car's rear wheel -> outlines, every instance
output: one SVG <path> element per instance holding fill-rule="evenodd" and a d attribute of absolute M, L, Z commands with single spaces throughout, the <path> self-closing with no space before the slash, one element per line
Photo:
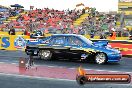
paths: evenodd
<path fill-rule="evenodd" d="M 52 52 L 49 50 L 40 50 L 39 55 L 41 59 L 46 60 L 51 60 L 52 56 Z"/>
<path fill-rule="evenodd" d="M 98 64 L 105 64 L 107 61 L 107 57 L 105 53 L 97 53 L 95 57 L 95 62 Z"/>

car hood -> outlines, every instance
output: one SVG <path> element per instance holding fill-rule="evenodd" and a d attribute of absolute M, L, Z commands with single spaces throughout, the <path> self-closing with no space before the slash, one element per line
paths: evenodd
<path fill-rule="evenodd" d="M 97 41 L 99 42 L 94 42 L 93 45 L 95 46 L 104 47 L 108 45 L 108 41 Z"/>

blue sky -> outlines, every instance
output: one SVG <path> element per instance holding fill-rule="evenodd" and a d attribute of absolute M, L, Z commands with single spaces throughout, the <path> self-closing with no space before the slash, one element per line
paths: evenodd
<path fill-rule="evenodd" d="M 86 5 L 84 6 L 92 7 L 96 7 L 98 11 L 102 11 L 101 12 L 105 11 L 109 12 L 107 11 L 117 11 L 118 9 L 118 0 L 0 0 L 0 5 L 8 6 L 12 4 L 20 4 L 24 6 L 26 8 L 24 9 L 29 9 L 30 5 L 36 6 L 34 7 L 37 8 L 42 8 L 46 7 L 53 8 L 60 10 L 67 9 L 67 8 L 74 9 L 76 4 L 83 3 Z"/>

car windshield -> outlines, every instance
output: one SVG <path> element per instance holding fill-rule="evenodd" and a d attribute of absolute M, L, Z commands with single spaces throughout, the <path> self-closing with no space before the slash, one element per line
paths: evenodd
<path fill-rule="evenodd" d="M 89 45 L 93 45 L 93 42 L 85 37 L 81 35 L 79 35 L 80 40 L 81 39 Z"/>

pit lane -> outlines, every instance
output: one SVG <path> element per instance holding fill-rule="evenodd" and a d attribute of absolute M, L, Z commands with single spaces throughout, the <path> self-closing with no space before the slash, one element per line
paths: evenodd
<path fill-rule="evenodd" d="M 118 63 L 109 63 L 104 65 L 100 65 L 93 63 L 87 62 L 73 61 L 63 60 L 49 61 L 37 60 L 39 59 L 35 60 L 35 64 L 38 65 L 40 65 L 60 67 L 75 68 L 79 67 L 81 65 L 83 68 L 88 69 L 94 70 L 107 71 L 127 72 L 129 73 L 129 72 L 131 73 L 132 72 L 132 68 L 131 64 L 132 62 L 132 58 L 123 57 L 121 61 Z M 19 59 L 20 57 L 27 58 L 29 57 L 23 52 L 21 51 L 8 51 L 4 50 L 2 51 L 1 49 L 0 54 L 0 63 L 14 63 L 18 64 L 19 63 Z"/>

